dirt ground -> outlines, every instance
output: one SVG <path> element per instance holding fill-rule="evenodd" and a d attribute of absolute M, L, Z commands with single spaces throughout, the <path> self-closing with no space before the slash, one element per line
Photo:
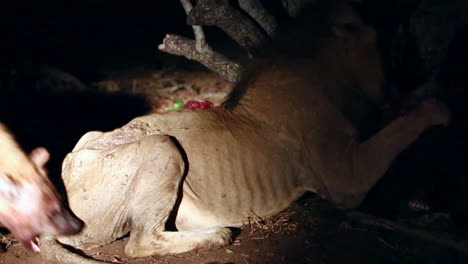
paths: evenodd
<path fill-rule="evenodd" d="M 466 259 L 456 250 L 396 232 L 391 232 L 361 225 L 357 225 L 345 220 L 339 212 L 328 206 L 326 202 L 314 196 L 303 198 L 284 212 L 273 218 L 247 225 L 241 230 L 237 230 L 237 235 L 233 244 L 225 248 L 202 252 L 192 252 L 171 256 L 155 256 L 144 258 L 130 259 L 125 256 L 124 247 L 128 238 L 124 238 L 106 246 L 84 252 L 88 256 L 113 263 L 144 264 L 249 264 L 301 264 L 386 263 L 465 263 Z M 13 240 L 9 242 L 6 252 L 0 253 L 0 263 L 23 264 L 46 264 L 40 256 L 29 251 Z"/>
<path fill-rule="evenodd" d="M 398 231 L 389 231 L 383 228 L 351 223 L 344 218 L 342 213 L 332 208 L 324 201 L 312 195 L 306 195 L 284 212 L 271 219 L 266 219 L 251 223 L 240 230 L 235 230 L 236 236 L 233 244 L 224 248 L 207 252 L 192 252 L 171 256 L 157 256 L 135 259 L 128 259 L 123 250 L 128 238 L 123 238 L 107 246 L 84 252 L 89 257 L 114 263 L 145 264 L 157 264 L 161 263 L 176 264 L 180 263 L 189 264 L 254 264 L 279 263 L 290 264 L 313 263 L 321 264 L 362 263 L 463 263 L 467 260 L 462 253 L 452 247 L 442 245 Z M 119 92 L 144 95 L 151 102 L 152 110 L 162 112 L 176 100 L 207 99 L 218 105 L 231 87 L 212 73 L 200 72 L 162 70 L 137 74 L 125 74 L 111 76 L 107 79 L 93 83 L 94 89 L 107 93 Z M 3 251 L 0 255 L 0 263 L 19 264 L 41 264 L 45 263 L 40 256 L 27 250 L 8 235 L 2 237 Z M 449 217 L 441 220 L 450 225 Z M 415 219 L 421 219 L 427 216 L 417 215 Z"/>

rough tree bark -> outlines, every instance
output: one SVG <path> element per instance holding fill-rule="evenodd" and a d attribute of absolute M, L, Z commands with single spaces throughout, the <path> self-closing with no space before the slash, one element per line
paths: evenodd
<path fill-rule="evenodd" d="M 230 5 L 228 0 L 198 0 L 194 8 L 189 0 L 179 0 L 187 13 L 187 23 L 191 25 L 195 36 L 195 40 L 171 34 L 167 34 L 162 44 L 158 46 L 159 50 L 175 55 L 182 56 L 199 62 L 211 70 L 220 74 L 222 78 L 232 83 L 236 83 L 242 79 L 244 70 L 241 65 L 230 60 L 221 54 L 214 51 L 206 41 L 202 26 L 216 26 L 222 30 L 234 40 L 250 54 L 254 53 L 263 47 L 269 41 L 269 37 L 274 37 L 278 30 L 278 24 L 275 18 L 265 9 L 260 0 L 238 0 L 240 8 L 249 16 L 244 15 L 241 11 Z M 297 16 L 306 5 L 320 0 L 282 0 L 283 4 L 287 11 L 292 16 Z M 264 29 L 258 28 L 257 23 Z"/>
<path fill-rule="evenodd" d="M 254 19 L 255 19 L 266 32 L 271 38 L 276 35 L 278 28 L 278 24 L 275 17 L 270 14 L 263 6 L 260 0 L 238 0 L 240 7 L 246 12 Z"/>
<path fill-rule="evenodd" d="M 224 79 L 230 82 L 235 83 L 239 81 L 242 77 L 242 68 L 240 64 L 231 61 L 219 53 L 212 50 L 207 44 L 202 52 L 196 48 L 196 41 L 191 39 L 176 35 L 168 34 L 164 39 L 162 44 L 159 46 L 159 50 L 175 55 L 184 56 L 188 59 L 197 61 L 199 62 L 211 70 L 219 74 Z"/>
<path fill-rule="evenodd" d="M 240 11 L 229 4 L 228 0 L 199 0 L 192 10 L 188 14 L 187 19 L 187 23 L 191 25 L 201 25 L 216 26 L 221 29 L 239 44 L 243 48 L 250 52 L 254 52 L 266 44 L 268 40 L 267 36 L 260 30 L 257 27 L 249 18 L 243 15 Z"/>

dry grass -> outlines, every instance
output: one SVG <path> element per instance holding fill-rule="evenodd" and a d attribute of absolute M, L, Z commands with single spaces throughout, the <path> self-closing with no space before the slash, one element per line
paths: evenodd
<path fill-rule="evenodd" d="M 297 213 L 294 211 L 286 211 L 276 216 L 263 219 L 259 216 L 249 219 L 249 222 L 243 227 L 247 227 L 248 231 L 245 235 L 238 238 L 233 244 L 240 243 L 239 239 L 247 238 L 255 240 L 267 239 L 272 233 L 276 234 L 283 233 L 287 233 L 296 231 L 298 225 L 296 221 L 291 217 Z"/>
<path fill-rule="evenodd" d="M 14 243 L 18 241 L 12 237 L 11 234 L 3 235 L 5 234 L 0 234 L 0 243 L 3 249 L 7 249 Z"/>

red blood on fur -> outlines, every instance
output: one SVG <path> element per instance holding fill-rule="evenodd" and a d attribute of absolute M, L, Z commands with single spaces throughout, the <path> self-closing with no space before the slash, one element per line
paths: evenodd
<path fill-rule="evenodd" d="M 213 103 L 207 100 L 189 100 L 184 106 L 184 108 L 193 109 L 206 109 L 211 108 L 214 106 Z"/>

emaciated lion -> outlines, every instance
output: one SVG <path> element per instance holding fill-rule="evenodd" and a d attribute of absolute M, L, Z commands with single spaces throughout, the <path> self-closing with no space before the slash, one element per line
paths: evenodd
<path fill-rule="evenodd" d="M 89 132 L 82 137 L 63 163 L 63 178 L 72 211 L 85 222 L 86 226 L 81 234 L 57 238 L 61 243 L 80 248 L 107 244 L 129 233 L 130 237 L 124 251 L 131 257 L 140 257 L 158 254 L 173 254 L 198 249 L 218 248 L 232 243 L 230 227 L 240 226 L 251 218 L 271 216 L 283 210 L 306 191 L 314 192 L 342 208 L 353 208 L 360 204 L 370 189 L 386 171 L 393 159 L 422 133 L 428 126 L 448 124 L 449 114 L 444 105 L 434 100 L 424 102 L 407 114 L 398 118 L 367 140 L 360 142 L 357 124 L 364 116 L 366 102 L 380 103 L 384 99 L 382 66 L 376 46 L 375 31 L 364 23 L 344 2 L 330 9 L 331 23 L 309 33 L 316 35 L 313 49 L 299 56 L 280 54 L 273 58 L 267 58 L 252 79 L 237 105 L 228 109 L 222 106 L 201 110 L 183 110 L 138 117 L 122 127 L 110 132 Z M 47 249 L 49 259 L 59 258 L 65 262 L 63 254 Z M 43 247 L 54 247 L 55 239 L 48 237 L 43 240 Z M 81 259 L 78 263 L 88 263 L 89 259 Z M 177 231 L 167 230 L 172 224 Z"/>

